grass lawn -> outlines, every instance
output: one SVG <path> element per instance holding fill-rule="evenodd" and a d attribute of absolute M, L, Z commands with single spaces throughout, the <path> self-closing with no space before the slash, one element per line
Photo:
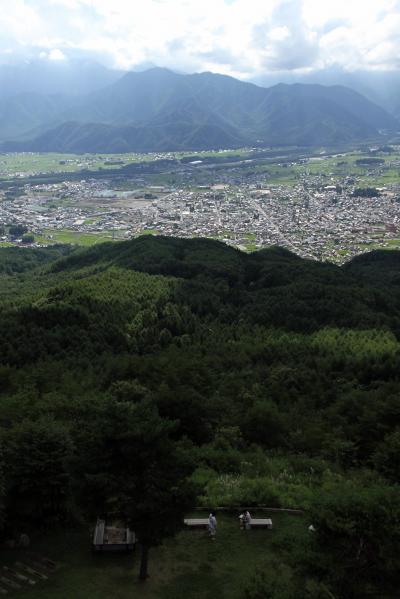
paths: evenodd
<path fill-rule="evenodd" d="M 249 243 L 245 245 L 246 251 L 251 253 L 257 251 L 259 249 L 257 245 L 254 243 Z"/>
<path fill-rule="evenodd" d="M 2 154 L 0 157 L 0 178 L 7 178 L 21 172 L 26 175 L 49 173 L 78 172 L 84 169 L 91 171 L 97 171 L 100 169 L 112 169 L 119 168 L 125 164 L 155 160 L 154 156 L 150 154 L 124 153 L 122 154 L 79 154 L 39 153 L 25 153 L 14 153 Z"/>
<path fill-rule="evenodd" d="M 83 233 L 66 230 L 47 230 L 43 236 L 35 235 L 35 239 L 38 243 L 51 244 L 57 243 L 74 244 L 85 246 L 90 246 L 99 243 L 107 242 L 113 240 L 111 232 L 105 233 Z M 49 239 L 49 235 L 53 235 L 51 239 Z"/>
<path fill-rule="evenodd" d="M 219 527 L 216 540 L 212 542 L 205 531 L 183 531 L 160 547 L 151 550 L 149 566 L 150 577 L 146 583 L 138 583 L 139 550 L 127 555 L 93 555 L 90 550 L 91 531 L 71 531 L 55 534 L 33 541 L 30 550 L 49 558 L 60 564 L 49 580 L 37 583 L 35 587 L 9 593 L 16 599 L 23 597 L 31 599 L 124 599 L 128 597 L 150 599 L 240 599 L 243 586 L 257 566 L 272 568 L 272 560 L 278 557 L 273 543 L 284 533 L 294 529 L 303 529 L 307 525 L 302 517 L 292 515 L 263 513 L 261 517 L 272 517 L 274 530 L 243 531 L 239 529 L 237 514 L 218 516 Z M 0 565 L 23 561 L 25 554 L 23 550 L 0 551 Z"/>

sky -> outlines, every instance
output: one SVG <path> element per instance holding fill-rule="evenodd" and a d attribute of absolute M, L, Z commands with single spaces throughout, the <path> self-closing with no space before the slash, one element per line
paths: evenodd
<path fill-rule="evenodd" d="M 305 73 L 332 67 L 348 70 L 396 70 L 400 68 L 400 0 L 0 0 L 0 63 L 41 58 L 53 61 L 66 61 L 74 57 L 86 57 L 110 66 L 126 70 L 156 65 L 184 72 L 214 71 L 246 79 L 257 78 L 267 73 L 288 72 Z"/>

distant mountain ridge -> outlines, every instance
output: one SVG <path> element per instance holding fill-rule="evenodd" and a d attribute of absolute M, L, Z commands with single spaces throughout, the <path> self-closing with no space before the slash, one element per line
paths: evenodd
<path fill-rule="evenodd" d="M 320 84 L 325 86 L 340 85 L 350 88 L 360 93 L 373 102 L 381 106 L 396 118 L 400 118 L 400 70 L 362 70 L 348 71 L 335 64 L 330 67 L 305 73 L 291 72 L 266 73 L 263 75 L 252 80 L 252 82 L 264 87 L 270 87 L 279 83 L 285 83 Z"/>
<path fill-rule="evenodd" d="M 246 145 L 325 145 L 370 139 L 378 136 L 381 130 L 397 131 L 399 122 L 383 109 L 347 87 L 297 84 L 279 84 L 270 88 L 264 88 L 223 75 L 208 73 L 181 75 L 165 69 L 155 68 L 139 73 L 131 72 L 102 89 L 83 96 L 71 98 L 66 96 L 54 97 L 36 95 L 31 107 L 26 95 L 12 106 L 9 100 L 0 102 L 0 138 L 4 141 L 2 149 L 8 151 L 104 152 L 193 150 L 234 147 Z"/>

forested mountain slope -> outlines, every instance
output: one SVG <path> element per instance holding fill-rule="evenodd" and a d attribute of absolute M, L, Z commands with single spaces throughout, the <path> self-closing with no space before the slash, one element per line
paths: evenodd
<path fill-rule="evenodd" d="M 247 255 L 216 241 L 201 239 L 184 240 L 151 236 L 72 251 L 65 247 L 37 251 L 1 249 L 0 372 L 1 437 L 5 459 L 2 471 L 3 520 L 5 532 L 21 521 L 32 527 L 75 519 L 77 509 L 90 511 L 90 499 L 96 489 L 96 509 L 105 499 L 107 460 L 123 454 L 124 436 L 113 437 L 113 426 L 123 426 L 123 420 L 104 421 L 105 414 L 151 405 L 163 421 L 174 421 L 172 438 L 191 458 L 198 505 L 267 505 L 305 508 L 318 531 L 315 536 L 285 542 L 287 561 L 297 582 L 294 597 L 311 597 L 301 588 L 310 577 L 339 598 L 354 599 L 384 589 L 389 595 L 398 583 L 399 508 L 400 334 L 399 254 L 380 251 L 360 257 L 343 267 L 304 260 L 279 247 Z M 48 443 L 56 449 L 44 465 L 40 458 Z M 95 460 L 103 436 L 108 440 Z M 134 449 L 140 455 L 140 442 Z"/>
<path fill-rule="evenodd" d="M 107 152 L 191 150 L 259 145 L 329 145 L 379 137 L 381 130 L 397 131 L 400 123 L 383 109 L 347 87 L 296 84 L 290 85 L 280 84 L 267 89 L 226 76 L 206 72 L 189 75 L 178 74 L 166 69 L 155 68 L 140 73 L 130 72 L 102 90 L 78 97 L 63 96 L 59 98 L 34 95 L 30 105 L 28 95 L 0 102 L 0 137 L 5 151 Z"/>

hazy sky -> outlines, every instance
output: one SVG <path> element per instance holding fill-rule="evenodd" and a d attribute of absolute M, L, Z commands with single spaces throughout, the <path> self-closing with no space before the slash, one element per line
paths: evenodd
<path fill-rule="evenodd" d="M 400 67 L 400 0 L 0 0 L 0 59 L 3 63 L 16 57 L 47 57 L 53 60 L 63 60 L 68 56 L 88 55 L 107 64 L 125 69 L 149 63 L 189 72 L 207 70 L 221 72 L 244 78 L 256 77 L 272 71 L 289 71 L 299 69 L 317 69 L 336 64 L 351 70 L 362 68 L 381 69 L 396 69 Z"/>

